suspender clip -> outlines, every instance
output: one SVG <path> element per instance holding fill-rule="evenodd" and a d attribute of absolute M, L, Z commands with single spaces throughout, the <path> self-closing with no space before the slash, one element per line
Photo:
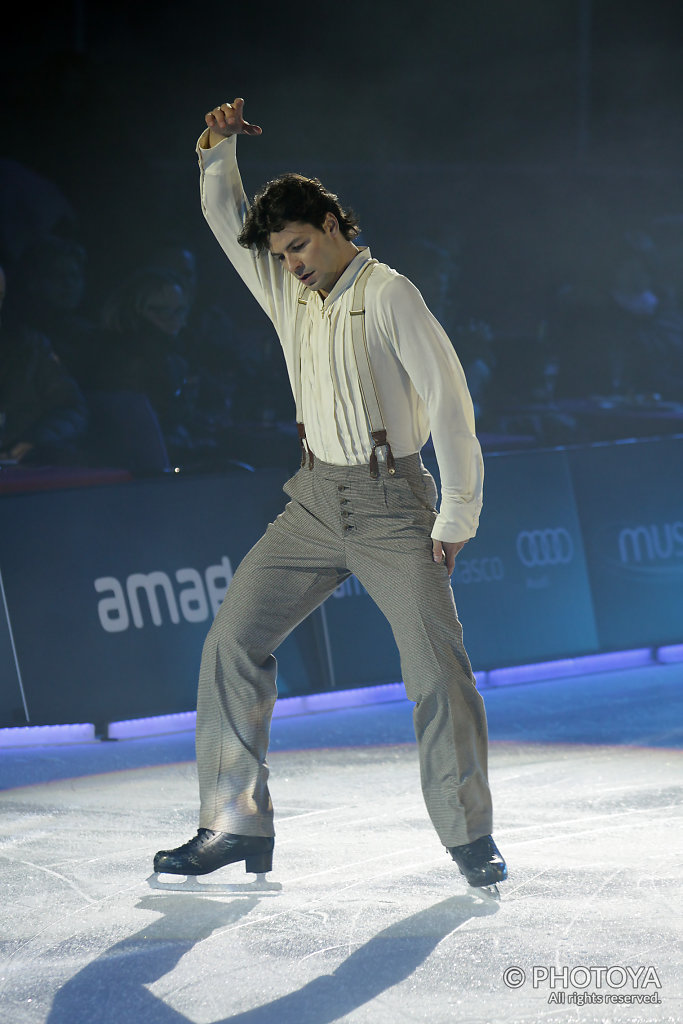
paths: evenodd
<path fill-rule="evenodd" d="M 379 475 L 379 470 L 376 449 L 381 446 L 386 448 L 386 461 L 387 469 L 390 475 L 394 475 L 396 471 L 395 459 L 389 443 L 387 439 L 387 432 L 385 428 L 380 430 L 372 431 L 371 436 L 374 443 L 370 458 L 370 475 L 373 479 L 377 479 Z"/>
<path fill-rule="evenodd" d="M 305 426 L 303 422 L 297 422 L 297 429 L 301 451 L 301 468 L 305 467 L 308 458 L 308 466 L 309 470 L 312 470 L 314 466 L 314 454 L 308 444 L 306 437 Z"/>

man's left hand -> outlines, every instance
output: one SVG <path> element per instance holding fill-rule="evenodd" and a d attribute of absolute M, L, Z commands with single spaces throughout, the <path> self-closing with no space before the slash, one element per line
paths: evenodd
<path fill-rule="evenodd" d="M 444 558 L 449 575 L 453 573 L 455 562 L 455 558 L 465 545 L 467 541 L 449 543 L 445 541 L 433 540 L 432 546 L 433 548 L 433 557 L 435 562 L 442 562 Z"/>

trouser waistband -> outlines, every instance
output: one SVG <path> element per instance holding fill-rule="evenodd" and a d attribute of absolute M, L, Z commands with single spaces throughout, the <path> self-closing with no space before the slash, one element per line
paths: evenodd
<path fill-rule="evenodd" d="M 329 464 L 314 456 L 312 465 L 305 467 L 315 473 L 323 475 L 329 479 L 337 479 L 342 480 L 351 477 L 361 477 L 370 475 L 370 463 L 365 463 L 350 465 Z M 419 452 L 410 455 L 395 458 L 395 474 L 390 474 L 385 461 L 378 462 L 379 477 L 389 477 L 394 475 L 403 476 L 409 476 L 413 473 L 422 471 L 423 465 Z"/>

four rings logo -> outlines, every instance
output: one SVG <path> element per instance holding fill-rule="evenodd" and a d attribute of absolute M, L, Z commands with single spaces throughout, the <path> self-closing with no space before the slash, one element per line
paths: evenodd
<path fill-rule="evenodd" d="M 526 568 L 541 567 L 568 564 L 573 558 L 574 548 L 572 539 L 568 531 L 562 527 L 523 531 L 517 535 L 516 546 L 519 559 Z"/>

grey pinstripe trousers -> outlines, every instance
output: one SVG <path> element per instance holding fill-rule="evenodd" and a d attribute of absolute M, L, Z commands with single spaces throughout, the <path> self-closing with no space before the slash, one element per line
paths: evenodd
<path fill-rule="evenodd" d="M 483 701 L 476 689 L 446 568 L 432 560 L 430 535 L 435 516 L 436 485 L 417 455 L 397 459 L 396 475 L 392 477 L 381 463 L 379 479 L 371 479 L 368 466 L 331 466 L 316 459 L 314 469 L 302 468 L 283 488 L 292 500 L 240 564 L 205 642 L 200 671 L 196 743 L 201 805 L 200 827 L 246 835 L 274 835 L 273 810 L 268 788 L 267 752 L 272 711 L 277 695 L 275 650 L 288 634 L 353 572 L 390 622 L 399 651 L 406 694 L 414 703 L 413 718 L 418 747 L 422 788 L 427 809 L 441 842 L 447 846 L 462 845 L 492 832 L 491 798 L 487 780 L 487 727 Z"/>

